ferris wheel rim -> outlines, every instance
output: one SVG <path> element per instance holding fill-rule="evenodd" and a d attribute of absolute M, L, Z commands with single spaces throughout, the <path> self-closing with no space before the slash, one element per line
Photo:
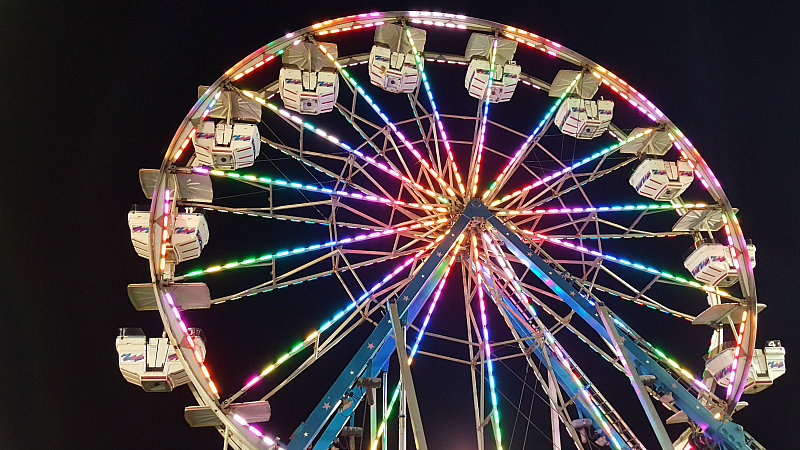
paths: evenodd
<path fill-rule="evenodd" d="M 335 29 L 340 21 L 329 24 L 312 25 L 288 34 L 262 47 L 241 60 L 211 85 L 190 110 L 182 122 L 172 140 L 162 163 L 151 206 L 150 217 L 151 223 L 157 223 L 159 211 L 163 206 L 164 191 L 168 174 L 175 154 L 189 133 L 191 121 L 207 106 L 213 94 L 228 81 L 233 80 L 237 75 L 256 63 L 258 59 L 289 45 L 299 36 Z M 747 360 L 740 370 L 746 374 L 752 360 L 756 331 L 756 296 L 752 268 L 744 259 L 746 248 L 744 238 L 732 207 L 721 187 L 713 182 L 706 189 L 722 207 L 730 225 L 730 234 L 733 238 L 732 246 L 737 247 L 740 263 L 740 283 L 750 314 L 744 330 L 747 341 Z M 170 314 L 166 296 L 169 292 L 163 283 L 157 262 L 159 258 L 158 249 L 161 243 L 158 233 L 150 233 L 150 270 L 159 312 L 168 334 L 173 343 L 179 342 L 178 336 L 179 324 Z M 248 436 L 248 430 L 223 411 L 219 402 L 208 390 L 208 384 L 199 376 L 201 369 L 197 362 L 178 351 L 181 362 L 187 371 L 200 399 L 211 408 L 225 425 L 240 432 L 244 436 Z M 451 15 L 450 19 L 463 23 L 469 31 L 493 29 L 505 32 L 516 28 L 490 21 L 464 16 Z M 596 70 L 599 65 L 577 53 L 557 44 L 551 48 L 557 57 L 573 64 Z M 716 181 L 713 173 L 691 143 L 686 140 L 688 158 L 696 163 L 699 171 L 708 179 Z M 368 15 L 365 20 L 386 21 L 419 16 L 420 12 L 410 11 L 377 13 L 373 16 Z M 746 377 L 739 376 L 731 407 L 735 407 L 736 401 L 744 388 Z M 660 122 L 670 130 L 679 129 L 664 115 Z M 352 16 L 356 20 L 361 16 Z"/>

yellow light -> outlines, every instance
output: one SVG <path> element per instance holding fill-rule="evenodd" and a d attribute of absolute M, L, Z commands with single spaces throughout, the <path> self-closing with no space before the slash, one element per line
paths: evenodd
<path fill-rule="evenodd" d="M 213 381 L 209 380 L 209 387 L 212 392 L 216 395 L 218 395 L 218 391 Z"/>
<path fill-rule="evenodd" d="M 317 330 L 307 337 L 305 341 L 308 342 L 314 339 L 318 334 Z"/>
<path fill-rule="evenodd" d="M 267 374 L 273 370 L 274 370 L 275 366 L 274 364 L 269 366 L 261 373 L 262 376 Z"/>

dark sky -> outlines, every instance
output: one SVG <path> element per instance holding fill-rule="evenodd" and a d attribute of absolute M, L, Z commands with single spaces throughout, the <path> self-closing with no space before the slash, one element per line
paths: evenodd
<path fill-rule="evenodd" d="M 438 7 L 417 2 L 382 7 L 361 2 L 280 2 L 190 2 L 160 6 L 133 3 L 5 2 L 0 9 L 2 145 L 5 164 L 0 178 L 2 289 L 0 296 L 0 354 L 5 366 L 0 372 L 0 448 L 219 448 L 222 440 L 209 430 L 189 429 L 181 410 L 193 401 L 186 387 L 169 394 L 147 394 L 123 380 L 117 367 L 113 341 L 119 326 L 140 326 L 155 334 L 160 324 L 157 314 L 136 313 L 126 298 L 125 285 L 148 280 L 147 266 L 132 251 L 124 216 L 132 203 L 145 204 L 137 178 L 139 167 L 157 167 L 177 126 L 196 99 L 196 86 L 210 83 L 242 57 L 283 34 L 326 19 L 372 10 L 423 9 L 461 13 L 525 28 L 556 41 L 606 66 L 640 89 L 690 137 L 717 175 L 740 216 L 746 237 L 758 245 L 757 281 L 759 300 L 770 307 L 759 317 L 759 347 L 768 339 L 780 339 L 787 350 L 788 373 L 763 393 L 747 399 L 751 405 L 735 418 L 768 449 L 796 447 L 790 427 L 798 417 L 794 350 L 800 347 L 796 283 L 798 201 L 796 117 L 800 103 L 795 30 L 798 15 L 789 2 L 696 5 L 692 2 L 625 3 L 603 10 L 598 2 L 530 2 L 524 6 L 491 2 Z M 639 406 L 633 402 L 631 415 L 641 415 Z M 646 429 L 640 437 L 652 440 Z"/>

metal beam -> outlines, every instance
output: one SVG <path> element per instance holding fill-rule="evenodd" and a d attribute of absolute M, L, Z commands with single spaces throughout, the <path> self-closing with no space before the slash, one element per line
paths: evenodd
<path fill-rule="evenodd" d="M 374 367 L 383 367 L 391 352 L 393 343 L 390 333 L 392 329 L 388 313 L 383 318 L 358 350 L 353 358 L 314 409 L 308 419 L 299 425 L 294 433 L 294 437 L 287 446 L 287 450 L 306 450 L 335 412 L 339 403 L 344 396 L 354 385 L 355 381 L 365 370 L 371 360 Z M 480 202 L 468 206 L 439 244 L 398 298 L 397 304 L 399 316 L 407 321 L 414 319 L 442 276 L 445 267 L 442 263 L 449 250 L 473 218 L 488 215 L 488 210 Z"/>
<path fill-rule="evenodd" d="M 427 450 L 427 445 L 424 433 L 412 376 L 408 362 L 408 356 L 406 351 L 405 336 L 405 327 L 401 324 L 398 310 L 396 302 L 389 301 L 389 313 L 395 338 L 395 346 L 398 357 L 401 374 L 401 378 L 403 389 L 406 393 L 406 400 L 410 408 L 412 429 L 417 450 Z"/>
<path fill-rule="evenodd" d="M 638 366 L 656 377 L 658 382 L 654 387 L 661 392 L 671 392 L 677 406 L 716 443 L 727 449 L 735 449 L 760 448 L 760 444 L 751 439 L 745 439 L 746 434 L 741 426 L 731 421 L 722 422 L 714 418 L 710 411 L 690 392 L 685 388 L 631 339 L 627 339 L 622 343 Z M 553 268 L 549 265 L 496 217 L 492 216 L 486 220 L 496 229 L 496 234 L 506 245 L 509 250 L 556 294 L 592 327 L 603 338 L 610 342 L 611 338 L 600 320 L 600 313 L 596 311 L 592 302 L 581 294 Z"/>
<path fill-rule="evenodd" d="M 625 339 L 620 337 L 615 324 L 609 313 L 608 309 L 603 302 L 597 301 L 596 308 L 599 313 L 603 323 L 611 338 L 611 342 L 616 352 L 622 363 L 640 402 L 642 405 L 659 442 L 663 450 L 673 450 L 673 445 L 655 408 L 628 351 L 622 345 Z"/>

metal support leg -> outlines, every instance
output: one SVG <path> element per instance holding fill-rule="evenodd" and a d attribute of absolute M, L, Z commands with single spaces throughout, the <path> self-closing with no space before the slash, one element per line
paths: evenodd
<path fill-rule="evenodd" d="M 556 398 L 557 388 L 558 390 L 557 383 L 551 371 L 548 371 L 548 395 L 551 401 L 551 408 L 550 412 L 551 418 L 551 428 L 553 447 L 554 450 L 561 450 L 561 445 L 560 432 L 558 406 L 553 400 Z"/>
<path fill-rule="evenodd" d="M 406 399 L 410 408 L 412 429 L 417 450 L 428 450 L 418 406 L 416 394 L 405 345 L 405 329 L 400 322 L 400 318 L 396 302 L 389 301 L 389 312 L 391 317 L 400 369 L 403 386 L 403 390 L 406 394 Z"/>
<path fill-rule="evenodd" d="M 383 408 L 382 421 L 386 421 L 388 414 L 388 372 L 383 370 L 382 381 L 382 406 Z M 384 432 L 382 436 L 382 450 L 388 450 L 388 433 Z"/>
<path fill-rule="evenodd" d="M 624 366 L 639 400 L 642 405 L 654 431 L 661 447 L 666 450 L 672 450 L 673 446 L 671 441 L 645 387 L 629 353 L 622 344 L 624 339 L 619 336 L 617 329 L 610 316 L 607 308 L 604 303 L 597 301 L 596 306 L 597 310 L 600 314 L 601 319 L 611 339 L 616 352 Z"/>

